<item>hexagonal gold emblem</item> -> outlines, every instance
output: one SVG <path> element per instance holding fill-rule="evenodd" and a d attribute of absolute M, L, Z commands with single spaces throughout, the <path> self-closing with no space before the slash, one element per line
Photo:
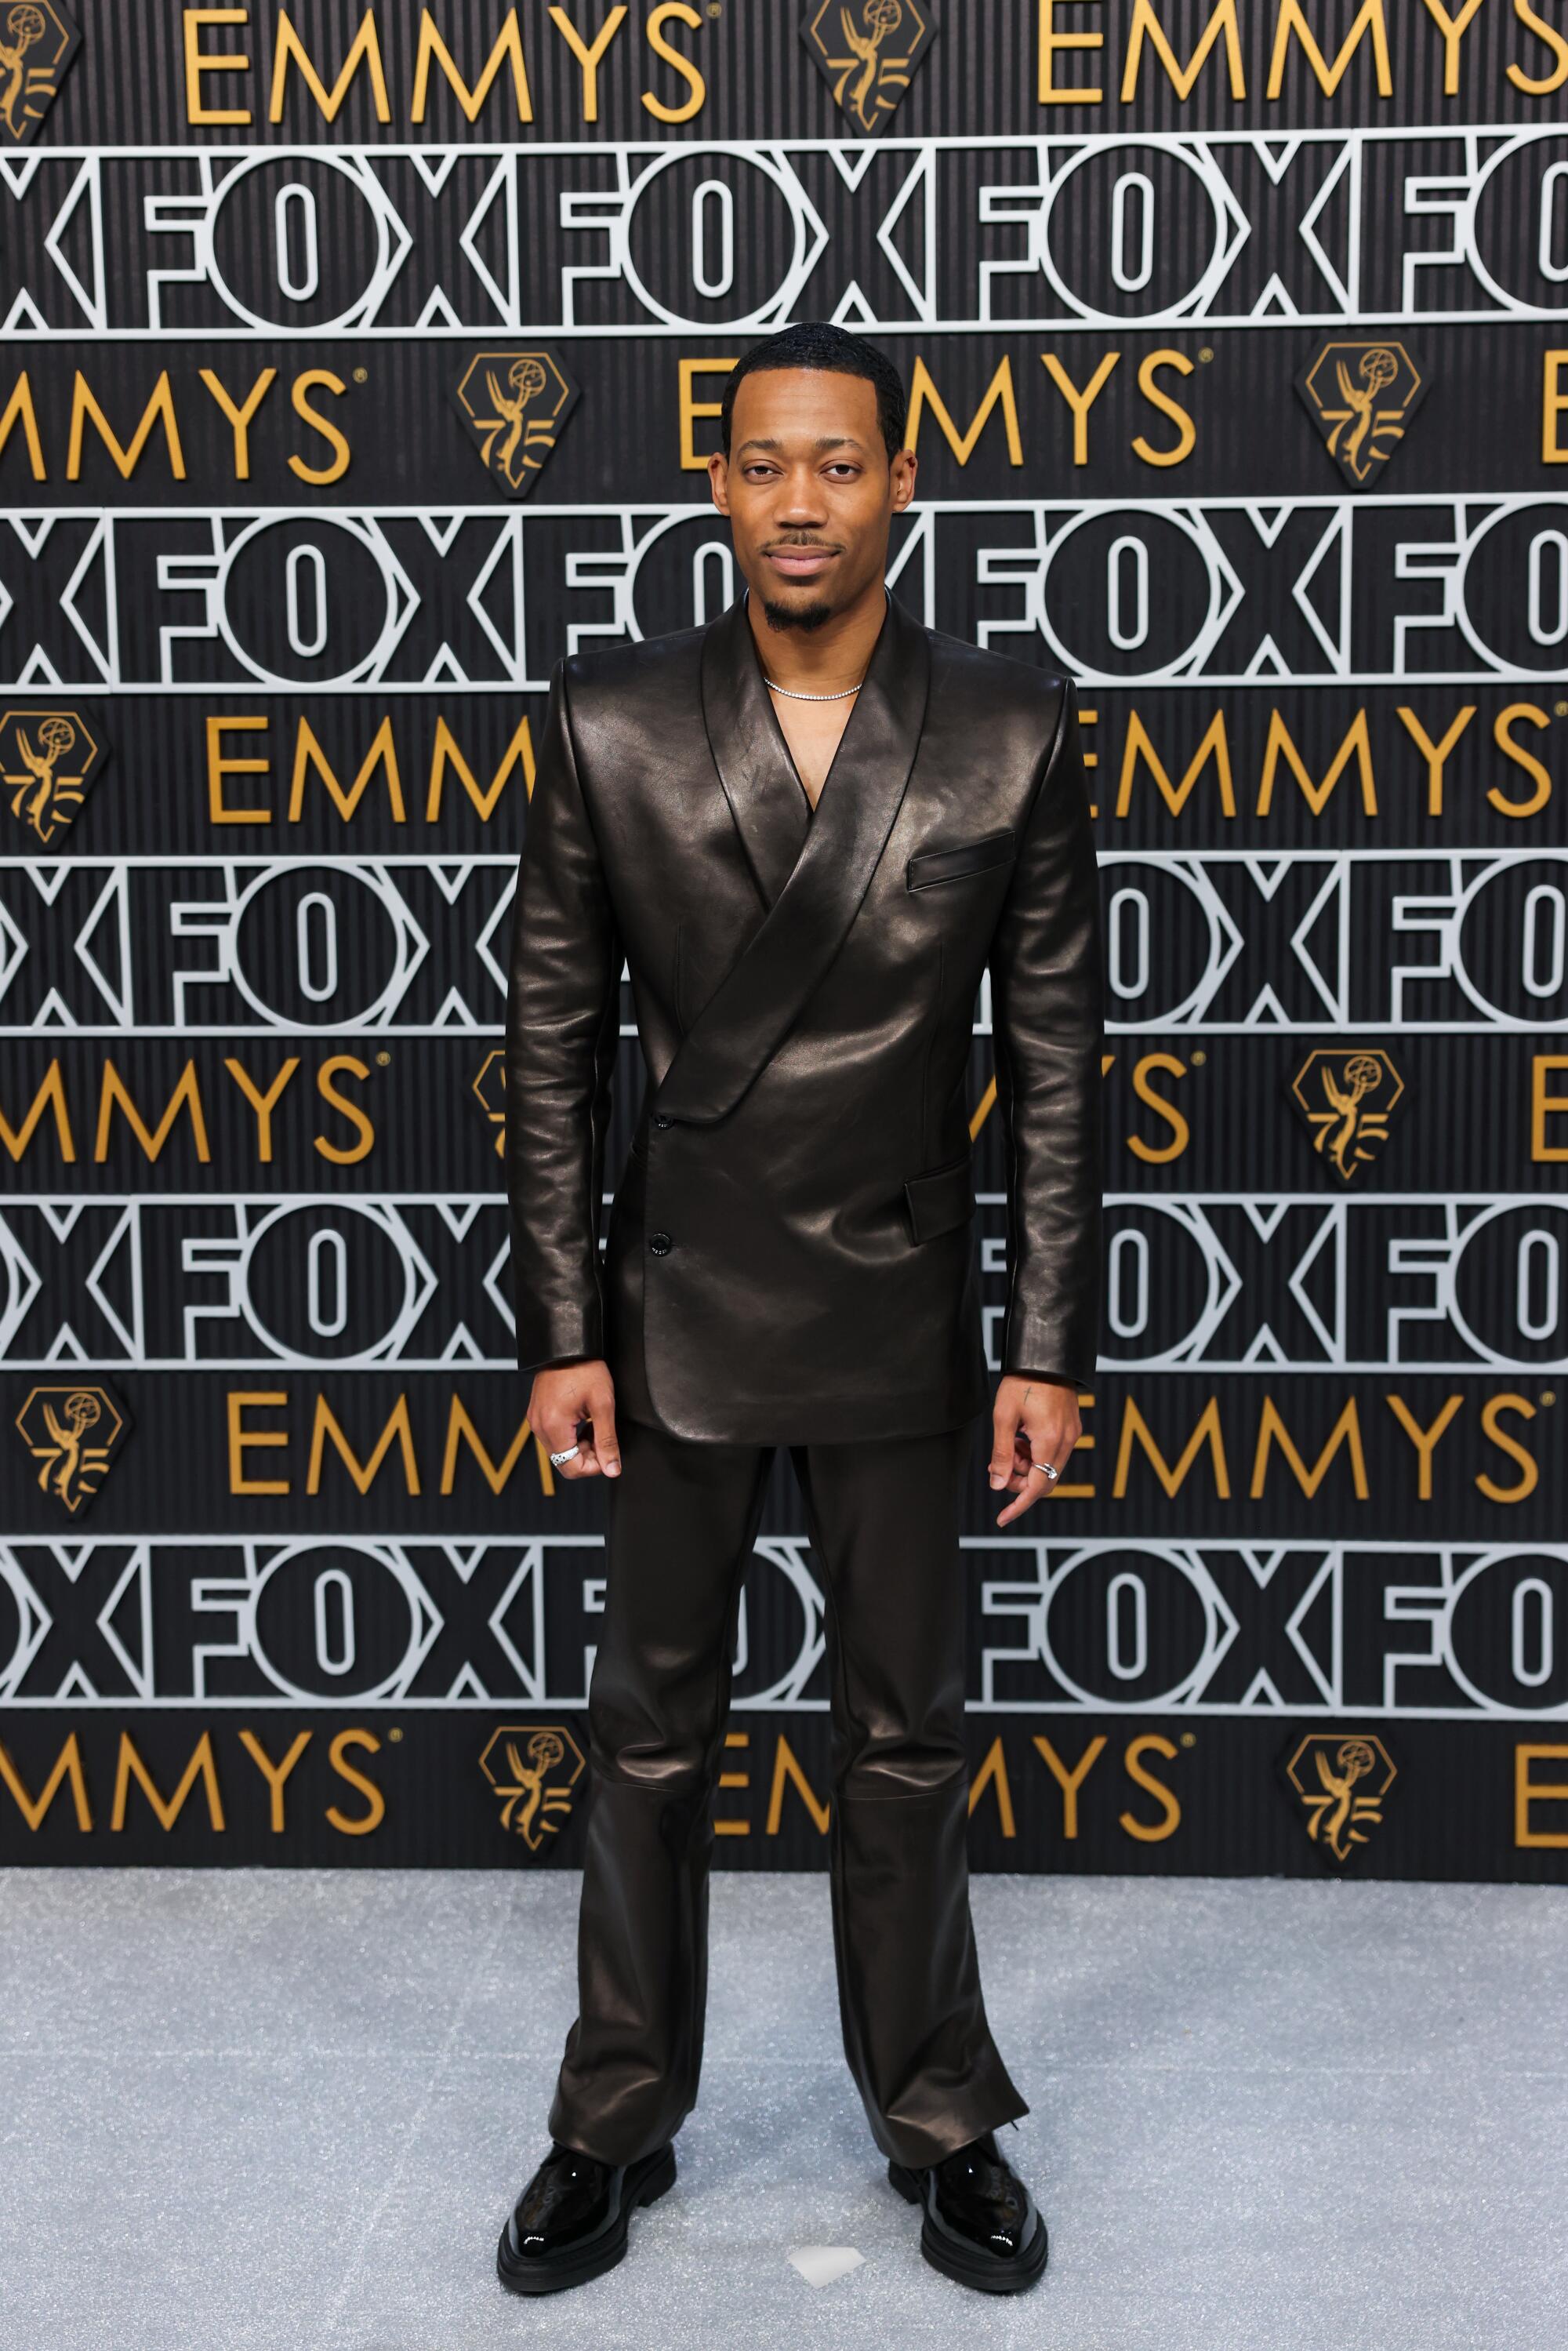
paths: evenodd
<path fill-rule="evenodd" d="M 81 33 L 75 18 L 54 0 L 0 0 L 0 141 L 16 147 L 31 141 L 58 92 L 63 75 L 80 45 Z"/>
<path fill-rule="evenodd" d="M 37 1484 L 74 1517 L 95 1497 L 131 1425 L 128 1413 L 108 1387 L 100 1383 L 86 1381 L 67 1384 L 32 1388 L 14 1424 L 38 1465 Z"/>
<path fill-rule="evenodd" d="M 1369 1843 L 1369 1831 L 1383 1822 L 1382 1803 L 1397 1772 L 1381 1739 L 1374 1734 L 1338 1729 L 1304 1735 L 1282 1766 L 1284 1777 L 1304 1810 L 1307 1835 L 1326 1859 L 1343 1866 L 1355 1857 L 1356 1849 Z"/>
<path fill-rule="evenodd" d="M 505 1155 L 505 1054 L 503 1049 L 497 1049 L 487 1055 L 472 1082 L 472 1091 L 495 1134 L 494 1147 L 497 1155 Z"/>
<path fill-rule="evenodd" d="M 1388 1136 L 1390 1116 L 1406 1090 L 1385 1050 L 1359 1045 L 1314 1049 L 1305 1059 L 1290 1084 L 1291 1098 L 1312 1134 L 1314 1151 L 1347 1183 L 1380 1152 Z"/>
<path fill-rule="evenodd" d="M 801 36 L 811 57 L 830 87 L 833 99 L 857 135 L 873 135 L 885 128 L 937 32 L 936 11 L 925 0 L 813 0 L 800 24 Z"/>
<path fill-rule="evenodd" d="M 1361 487 L 1380 472 L 1404 436 L 1408 422 L 1426 390 L 1426 380 L 1403 341 L 1382 340 L 1363 342 L 1330 341 L 1297 377 L 1297 388 L 1346 481 Z"/>
<path fill-rule="evenodd" d="M 547 350 L 483 351 L 470 361 L 452 395 L 488 473 L 507 496 L 522 497 L 529 493 L 556 446 L 568 416 L 579 396 L 578 388 Z"/>
<path fill-rule="evenodd" d="M 539 1852 L 569 1819 L 577 1789 L 586 1767 L 582 1751 L 570 1730 L 562 1725 L 504 1725 L 493 1732 L 479 1758 L 480 1766 L 501 1804 L 501 1825 L 522 1839 L 530 1851 Z"/>
<path fill-rule="evenodd" d="M 72 823 L 106 755 L 102 745 L 78 708 L 35 707 L 0 711 L 0 777 L 12 817 L 23 828 L 26 847 L 51 848 Z"/>

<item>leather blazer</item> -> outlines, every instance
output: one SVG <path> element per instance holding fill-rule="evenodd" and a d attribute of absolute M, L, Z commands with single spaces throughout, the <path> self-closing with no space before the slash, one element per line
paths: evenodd
<path fill-rule="evenodd" d="M 603 1355 L 615 1380 L 618 1410 L 690 1438 L 782 1444 L 935 1432 L 987 1409 L 990 1395 L 978 1301 L 968 1074 L 977 995 L 989 966 L 998 1105 L 1005 1141 L 1009 1259 L 1001 1369 L 1092 1380 L 1101 1308 L 1103 955 L 1098 878 L 1072 683 L 923 625 L 891 593 L 869 667 L 813 812 L 765 685 L 743 594 L 711 623 L 562 656 L 553 667 L 514 901 L 505 1059 L 505 1150 L 519 1368 Z M 600 1258 L 599 1226 L 623 967 L 629 978 L 647 1084 Z"/>

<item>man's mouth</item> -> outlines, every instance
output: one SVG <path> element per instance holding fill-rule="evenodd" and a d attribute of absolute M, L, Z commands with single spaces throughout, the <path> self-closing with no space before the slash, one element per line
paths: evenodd
<path fill-rule="evenodd" d="M 815 576 L 832 559 L 833 549 L 813 546 L 803 546 L 797 548 L 779 548 L 767 550 L 768 559 L 788 578 L 808 578 Z"/>

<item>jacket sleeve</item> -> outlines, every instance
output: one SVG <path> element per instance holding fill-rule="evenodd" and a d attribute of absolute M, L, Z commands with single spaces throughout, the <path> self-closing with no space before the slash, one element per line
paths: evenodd
<path fill-rule="evenodd" d="M 603 1353 L 603 1302 L 598 1237 L 612 1084 L 618 1052 L 622 951 L 575 757 L 562 656 L 552 669 L 513 908 L 505 1050 L 505 1154 L 518 1366 L 525 1374 L 562 1360 L 598 1357 Z"/>
<path fill-rule="evenodd" d="M 1069 679 L 990 953 L 997 1095 L 1004 1135 L 1009 1275 L 1001 1350 L 1002 1373 L 1051 1373 L 1082 1385 L 1092 1382 L 1097 1362 L 1102 1305 L 1102 1073 L 1104 987 L 1099 883 L 1074 686 Z"/>

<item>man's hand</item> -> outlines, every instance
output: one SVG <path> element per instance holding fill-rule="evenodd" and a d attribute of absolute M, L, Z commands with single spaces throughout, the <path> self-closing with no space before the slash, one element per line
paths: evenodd
<path fill-rule="evenodd" d="M 993 1445 L 988 1474 L 993 1490 L 1009 1489 L 1017 1499 L 1005 1507 L 995 1522 L 1001 1527 L 1021 1515 L 1044 1493 L 1054 1493 L 1057 1483 L 1030 1465 L 1051 1463 L 1062 1471 L 1082 1433 L 1074 1383 L 1030 1375 L 1007 1374 L 1000 1381 L 993 1409 Z"/>
<path fill-rule="evenodd" d="M 568 1479 L 620 1475 L 621 1462 L 615 1427 L 613 1382 L 606 1362 L 599 1358 L 584 1358 L 568 1364 L 542 1367 L 534 1376 L 528 1414 L 530 1428 L 544 1439 L 550 1452 L 564 1451 L 576 1443 L 580 1449 L 571 1459 L 558 1465 L 558 1474 Z"/>

